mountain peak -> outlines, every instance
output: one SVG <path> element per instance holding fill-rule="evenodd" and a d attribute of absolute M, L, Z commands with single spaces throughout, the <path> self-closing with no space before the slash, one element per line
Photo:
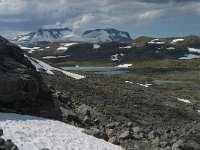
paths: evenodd
<path fill-rule="evenodd" d="M 128 41 L 132 40 L 132 39 L 129 33 L 124 31 L 120 31 L 113 28 L 108 28 L 104 29 L 99 29 L 89 30 L 83 33 L 82 36 L 92 42 L 103 42 L 110 41 L 119 42 Z"/>
<path fill-rule="evenodd" d="M 41 45 L 46 44 L 52 42 L 57 42 L 68 41 L 78 36 L 72 32 L 72 30 L 66 27 L 67 28 L 53 28 L 43 29 L 41 28 L 27 34 L 19 35 L 13 42 L 17 44 L 24 45 Z"/>

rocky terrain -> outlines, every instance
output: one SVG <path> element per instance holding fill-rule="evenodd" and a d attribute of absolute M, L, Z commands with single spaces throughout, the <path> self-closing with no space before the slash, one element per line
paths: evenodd
<path fill-rule="evenodd" d="M 24 54 L 22 50 L 17 46 L 12 44 L 1 36 L 0 41 L 0 83 L 1 81 L 0 88 L 0 99 L 1 111 L 15 111 L 23 113 L 34 114 L 44 114 L 44 105 L 47 111 L 49 110 L 49 116 L 55 116 L 55 111 L 52 111 L 53 107 L 53 102 L 50 100 L 51 94 L 46 85 L 42 81 L 40 74 L 36 70 L 35 66 L 31 62 Z"/>
<path fill-rule="evenodd" d="M 128 150 L 158 150 L 181 150 L 185 149 L 191 150 L 200 149 L 200 144 L 199 140 L 200 136 L 200 107 L 199 103 L 189 103 L 179 100 L 174 96 L 158 88 L 149 88 L 142 86 L 135 81 L 127 83 L 119 76 L 99 75 L 91 73 L 85 73 L 86 78 L 76 80 L 71 78 L 60 72 L 55 71 L 55 74 L 47 74 L 42 70 L 38 70 L 19 47 L 13 44 L 1 37 L 0 41 L 0 108 L 1 112 L 14 112 L 57 119 L 69 124 L 84 128 L 83 132 L 93 136 L 110 142 L 114 144 L 118 144 Z"/>
<path fill-rule="evenodd" d="M 5 140 L 4 139 L 0 137 L 0 149 L 3 150 L 19 150 L 17 146 L 13 143 L 11 139 Z M 4 135 L 3 134 L 3 130 L 1 128 L 0 130 L 0 136 Z"/>

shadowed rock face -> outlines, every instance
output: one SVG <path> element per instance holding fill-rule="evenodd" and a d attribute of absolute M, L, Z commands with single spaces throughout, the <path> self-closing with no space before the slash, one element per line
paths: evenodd
<path fill-rule="evenodd" d="M 50 95 L 48 90 L 41 80 L 40 75 L 36 70 L 35 68 L 31 63 L 28 58 L 25 57 L 23 51 L 17 46 L 11 43 L 7 40 L 1 37 L 0 38 L 0 108 L 8 108 L 14 110 L 18 112 L 33 113 L 40 113 L 40 112 L 44 106 L 49 105 L 51 106 L 48 99 L 49 99 Z"/>

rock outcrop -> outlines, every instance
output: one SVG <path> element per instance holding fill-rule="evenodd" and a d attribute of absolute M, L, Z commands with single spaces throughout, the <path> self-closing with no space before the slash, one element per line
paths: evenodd
<path fill-rule="evenodd" d="M 42 81 L 40 74 L 37 72 L 35 67 L 19 47 L 11 43 L 7 40 L 0 36 L 0 110 L 8 112 L 10 110 L 28 114 L 41 114 L 45 112 L 41 111 L 45 108 L 45 110 L 53 109 L 53 104 L 51 101 L 51 94 L 46 85 Z M 54 112 L 51 110 L 52 113 Z"/>

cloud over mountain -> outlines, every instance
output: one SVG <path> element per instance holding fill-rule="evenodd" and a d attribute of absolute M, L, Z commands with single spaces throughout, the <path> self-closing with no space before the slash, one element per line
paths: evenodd
<path fill-rule="evenodd" d="M 88 29 L 95 28 L 107 28 L 105 27 L 124 28 L 129 29 L 133 26 L 140 24 L 144 24 L 151 23 L 163 18 L 168 19 L 176 19 L 179 15 L 193 13 L 197 16 L 200 15 L 200 2 L 197 0 L 134 0 L 104 0 L 100 1 L 96 0 L 42 0 L 14 0 L 0 0 L 0 33 L 7 31 L 19 32 L 28 31 L 38 28 L 43 27 L 68 27 L 78 31 L 84 31 Z"/>

